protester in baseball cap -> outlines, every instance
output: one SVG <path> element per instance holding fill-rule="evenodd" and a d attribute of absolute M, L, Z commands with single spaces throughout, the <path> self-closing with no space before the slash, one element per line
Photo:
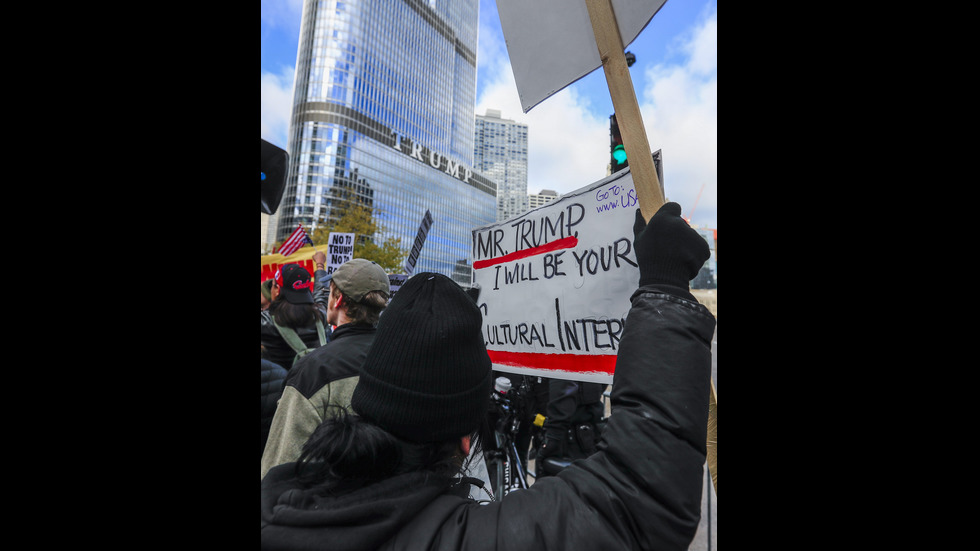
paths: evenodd
<path fill-rule="evenodd" d="M 262 343 L 262 357 L 289 370 L 292 366 L 300 350 L 319 347 L 327 341 L 327 312 L 326 303 L 327 293 L 323 288 L 317 292 L 319 300 L 315 300 L 310 273 L 299 264 L 291 263 L 280 266 L 273 277 L 270 291 L 271 303 L 268 308 L 262 311 L 261 339 Z"/>
<path fill-rule="evenodd" d="M 375 325 L 381 312 L 386 305 L 390 292 L 389 277 L 382 267 L 375 262 L 364 259 L 356 258 L 346 262 L 330 275 L 331 299 L 328 303 L 328 317 L 334 325 L 353 322 Z M 341 307 L 337 307 L 339 298 Z"/>

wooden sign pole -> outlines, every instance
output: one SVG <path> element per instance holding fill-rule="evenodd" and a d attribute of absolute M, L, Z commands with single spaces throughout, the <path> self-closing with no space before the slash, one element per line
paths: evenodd
<path fill-rule="evenodd" d="M 643 217 L 647 222 L 666 201 L 657 173 L 627 64 L 622 40 L 610 0 L 585 0 L 608 87 L 631 171 L 639 205 Z M 707 453 L 707 462 L 716 494 L 716 395 L 713 381 L 710 388 Z"/>
<path fill-rule="evenodd" d="M 713 487 L 717 495 L 717 478 L 716 463 L 717 439 L 717 407 L 716 392 L 714 384 L 712 379 L 711 383 L 709 403 L 709 412 L 707 430 L 707 460 L 708 470 L 711 477 Z"/>
<path fill-rule="evenodd" d="M 664 194 L 656 172 L 651 150 L 643 124 L 625 56 L 623 45 L 610 0 L 586 0 L 586 3 L 610 94 L 633 179 L 642 216 L 648 221 L 664 203 Z"/>

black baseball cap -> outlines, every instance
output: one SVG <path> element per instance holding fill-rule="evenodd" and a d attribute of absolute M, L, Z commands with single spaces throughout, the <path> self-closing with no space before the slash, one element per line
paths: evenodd
<path fill-rule="evenodd" d="M 284 264 L 278 269 L 275 275 L 276 284 L 280 287 L 280 291 L 284 294 L 285 300 L 293 304 L 314 304 L 312 292 L 313 284 L 310 273 L 303 267 L 298 264 Z"/>

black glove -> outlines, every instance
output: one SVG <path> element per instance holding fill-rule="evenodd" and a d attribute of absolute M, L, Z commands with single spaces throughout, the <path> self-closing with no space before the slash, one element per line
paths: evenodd
<path fill-rule="evenodd" d="M 560 457 L 565 455 L 564 439 L 560 436 L 546 435 L 546 436 L 542 445 L 538 452 L 536 460 L 538 461 L 542 461 L 546 458 L 556 456 Z"/>
<path fill-rule="evenodd" d="M 669 202 L 664 204 L 646 224 L 639 208 L 636 209 L 636 217 L 634 227 L 634 246 L 640 273 L 639 285 L 663 284 L 678 287 L 686 291 L 691 280 L 696 277 L 704 263 L 711 256 L 706 240 L 702 237 L 680 217 L 681 209 L 680 204 Z"/>

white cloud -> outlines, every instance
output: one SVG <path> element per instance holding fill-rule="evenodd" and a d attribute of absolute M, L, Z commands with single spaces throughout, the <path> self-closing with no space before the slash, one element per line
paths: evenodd
<path fill-rule="evenodd" d="M 689 216 L 694 208 L 693 224 L 717 225 L 717 13 L 713 12 L 684 38 L 681 48 L 684 62 L 677 64 L 659 64 L 647 70 L 647 87 L 640 92 L 641 111 L 652 149 L 663 149 L 665 189 L 668 199 L 681 205 L 685 216 Z"/>
<path fill-rule="evenodd" d="M 477 57 L 478 75 L 490 75 L 497 76 L 504 71 L 509 72 L 510 68 L 508 53 L 506 49 L 506 45 L 500 32 L 500 23 L 496 16 L 496 7 L 491 4 L 487 5 L 485 0 L 481 2 L 478 34 Z"/>
<path fill-rule="evenodd" d="M 493 65 L 496 70 L 482 73 L 488 78 L 477 101 L 476 113 L 483 115 L 488 108 L 501 111 L 501 117 L 528 124 L 528 191 L 533 194 L 543 189 L 550 189 L 562 194 L 577 189 L 605 176 L 605 166 L 608 161 L 608 151 L 595 145 L 608 143 L 608 116 L 598 117 L 590 113 L 587 99 L 581 97 L 572 87 L 566 88 L 536 106 L 527 115 L 523 112 L 507 54 L 501 42 L 502 53 L 498 50 L 489 65 Z"/>
<path fill-rule="evenodd" d="M 542 189 L 552 189 L 560 194 L 576 190 L 604 177 L 609 159 L 608 147 L 602 147 L 609 142 L 609 122 L 608 115 L 598 117 L 589 111 L 589 104 L 578 95 L 573 88 L 566 88 L 537 106 L 524 116 L 529 127 L 529 176 L 529 192 L 536 192 Z"/>
<path fill-rule="evenodd" d="M 260 17 L 267 26 L 294 30 L 298 33 L 303 6 L 303 0 L 261 0 Z"/>
<path fill-rule="evenodd" d="M 279 75 L 263 72 L 261 76 L 261 137 L 267 141 L 282 148 L 286 149 L 293 94 L 293 81 L 295 71 L 293 67 L 284 67 Z"/>
<path fill-rule="evenodd" d="M 494 25 L 494 29 L 480 28 L 478 59 L 480 77 L 486 81 L 478 83 L 480 91 L 475 112 L 482 115 L 489 109 L 501 110 L 501 117 L 528 124 L 528 192 L 536 193 L 544 189 L 550 189 L 562 194 L 579 188 L 605 176 L 605 167 L 608 162 L 608 151 L 595 145 L 608 143 L 608 115 L 599 117 L 590 113 L 588 100 L 576 92 L 574 86 L 566 88 L 536 106 L 528 114 L 523 113 L 505 43 L 499 29 L 499 21 L 494 17 L 482 19 L 483 24 Z"/>
<path fill-rule="evenodd" d="M 295 68 L 291 66 L 281 66 L 278 73 L 263 71 L 261 75 L 261 137 L 279 147 L 286 148 L 293 95 L 293 84 Z M 260 13 L 263 29 L 263 40 L 282 40 L 282 36 L 298 36 L 303 8 L 303 0 L 262 0 Z M 275 39 L 267 37 L 269 33 L 276 35 Z M 278 30 L 273 34 L 272 29 Z"/>

